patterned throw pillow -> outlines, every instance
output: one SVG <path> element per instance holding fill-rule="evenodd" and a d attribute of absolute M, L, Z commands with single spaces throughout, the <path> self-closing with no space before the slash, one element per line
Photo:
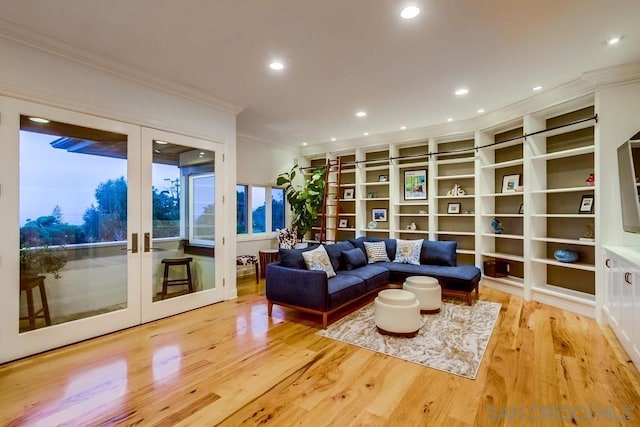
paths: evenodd
<path fill-rule="evenodd" d="M 294 249 L 297 244 L 297 233 L 296 229 L 285 228 L 276 230 L 278 243 L 279 248 L 284 249 Z"/>
<path fill-rule="evenodd" d="M 324 246 L 319 246 L 318 248 L 308 251 L 301 253 L 304 260 L 308 270 L 324 271 L 329 279 L 336 275 L 328 255 Z"/>
<path fill-rule="evenodd" d="M 412 240 L 405 240 L 397 239 L 396 253 L 395 258 L 393 262 L 411 264 L 416 265 L 420 265 L 420 259 L 421 251 L 424 239 Z"/>
<path fill-rule="evenodd" d="M 365 247 L 368 260 L 368 263 L 385 262 L 390 262 L 386 250 L 386 246 L 384 241 L 370 242 L 363 242 Z"/>

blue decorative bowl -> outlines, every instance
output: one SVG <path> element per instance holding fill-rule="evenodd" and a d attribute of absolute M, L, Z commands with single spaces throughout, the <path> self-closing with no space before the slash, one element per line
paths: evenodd
<path fill-rule="evenodd" d="M 561 262 L 567 263 L 571 263 L 577 261 L 579 258 L 579 253 L 575 251 L 568 249 L 559 249 L 554 252 L 554 255 L 555 259 Z"/>

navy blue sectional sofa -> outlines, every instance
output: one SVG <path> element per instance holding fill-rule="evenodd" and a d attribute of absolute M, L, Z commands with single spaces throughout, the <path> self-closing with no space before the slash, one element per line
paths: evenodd
<path fill-rule="evenodd" d="M 365 255 L 364 241 L 384 241 L 388 258 L 393 262 L 396 252 L 396 239 L 381 239 L 361 237 L 337 243 L 324 245 L 337 276 L 329 278 L 324 271 L 307 270 L 302 253 L 318 246 L 314 246 L 304 249 L 279 249 L 280 262 L 266 265 L 266 295 L 268 302 L 268 314 L 272 313 L 273 304 L 290 307 L 322 316 L 323 329 L 327 326 L 328 315 L 357 300 L 387 287 L 391 284 L 402 284 L 406 277 L 420 275 L 437 278 L 444 292 L 462 293 L 466 295 L 467 303 L 471 306 L 471 293 L 475 290 L 477 298 L 481 271 L 473 265 L 457 265 L 457 241 L 434 241 L 424 240 L 420 255 L 420 265 L 391 262 L 362 263 L 352 260 L 353 249 L 360 248 Z"/>

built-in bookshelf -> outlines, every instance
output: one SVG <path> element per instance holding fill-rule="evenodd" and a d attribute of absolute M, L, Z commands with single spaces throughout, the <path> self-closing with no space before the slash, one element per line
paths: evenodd
<path fill-rule="evenodd" d="M 524 233 L 522 209 L 524 201 L 524 169 L 523 130 L 522 121 L 509 124 L 506 130 L 498 129 L 494 131 L 478 133 L 479 145 L 485 147 L 479 151 L 479 160 L 480 197 L 479 210 L 481 258 L 481 262 L 504 261 L 507 266 L 507 276 L 492 279 L 520 288 L 524 287 Z M 492 223 L 498 224 L 495 228 Z"/>
<path fill-rule="evenodd" d="M 483 284 L 586 314 L 594 312 L 599 243 L 595 232 L 597 179 L 590 180 L 597 162 L 593 97 L 570 102 L 476 132 L 373 147 L 363 147 L 342 155 L 341 191 L 350 190 L 349 197 L 340 197 L 340 219 L 347 219 L 347 227 L 338 230 L 339 239 L 364 236 L 384 238 L 454 240 L 458 243 L 458 263 L 474 264 L 483 270 Z M 555 259 L 554 251 L 565 248 L 579 252 L 580 260 L 568 263 Z M 484 263 L 496 263 L 507 270 L 488 276 L 484 274 Z M 375 230 L 368 228 L 375 208 L 386 213 L 385 221 L 377 221 Z M 407 183 L 419 182 L 423 175 L 426 187 L 409 188 L 414 193 L 407 193 Z"/>
<path fill-rule="evenodd" d="M 454 139 L 435 140 L 434 147 L 435 152 L 433 165 L 435 194 L 434 203 L 436 207 L 434 211 L 434 240 L 456 240 L 459 263 L 475 264 L 475 213 L 476 209 L 475 196 L 475 165 L 476 157 L 474 136 L 470 135 L 466 138 L 458 137 Z"/>
<path fill-rule="evenodd" d="M 554 128 L 566 124 L 575 124 L 531 137 L 529 141 L 530 157 L 529 162 L 534 178 L 530 187 L 531 203 L 528 208 L 531 224 L 531 286 L 533 292 L 554 292 L 581 297 L 595 304 L 596 238 L 594 231 L 595 215 L 593 209 L 597 184 L 594 178 L 595 157 L 594 121 L 578 121 L 595 116 L 593 105 L 576 110 L 543 112 L 529 118 L 529 124 L 532 129 Z M 555 250 L 568 249 L 579 254 L 579 261 L 568 263 L 554 259 Z"/>

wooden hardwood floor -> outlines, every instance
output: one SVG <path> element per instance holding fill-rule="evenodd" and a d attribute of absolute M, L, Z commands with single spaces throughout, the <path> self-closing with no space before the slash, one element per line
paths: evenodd
<path fill-rule="evenodd" d="M 243 284 L 239 298 L 1 366 L 0 367 L 0 426 L 115 425 L 233 426 L 250 424 L 326 426 L 385 425 L 401 426 L 562 425 L 640 425 L 640 376 L 608 328 L 601 328 L 591 319 L 482 287 L 479 298 L 502 303 L 501 313 L 476 380 L 469 380 L 315 335 L 318 318 L 275 306 L 273 319 L 267 317 L 266 301 L 255 285 Z"/>

